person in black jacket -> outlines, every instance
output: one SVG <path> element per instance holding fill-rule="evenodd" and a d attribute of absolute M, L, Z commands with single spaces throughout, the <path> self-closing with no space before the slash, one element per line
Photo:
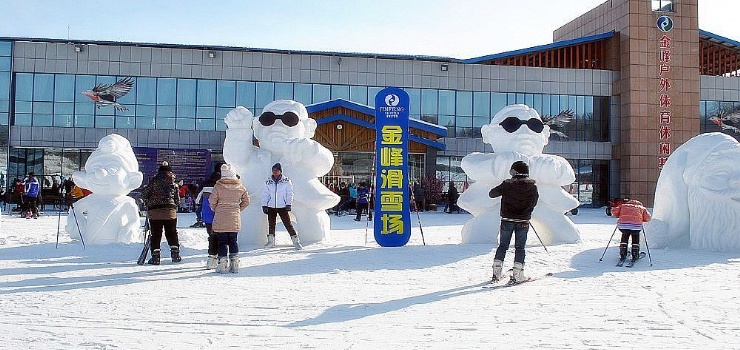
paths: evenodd
<path fill-rule="evenodd" d="M 489 192 L 491 198 L 501 197 L 501 209 L 500 242 L 495 254 L 493 269 L 493 282 L 498 281 L 501 277 L 503 262 L 511 241 L 512 232 L 515 236 L 515 254 L 512 277 L 510 283 L 517 283 L 525 280 L 523 273 L 525 254 L 525 248 L 531 215 L 537 203 L 539 196 L 535 181 L 529 178 L 529 167 L 524 161 L 517 161 L 512 164 L 510 171 L 512 178 L 504 181 Z"/>
<path fill-rule="evenodd" d="M 177 231 L 177 214 L 176 210 L 179 204 L 179 194 L 178 187 L 174 181 L 175 176 L 166 160 L 159 168 L 157 173 L 142 190 L 141 197 L 147 207 L 151 230 L 151 258 L 147 264 L 160 265 L 160 248 L 163 230 L 170 249 L 172 262 L 181 262 L 179 238 Z"/>

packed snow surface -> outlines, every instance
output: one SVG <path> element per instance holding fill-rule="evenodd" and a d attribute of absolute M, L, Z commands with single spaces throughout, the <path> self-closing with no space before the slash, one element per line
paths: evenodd
<path fill-rule="evenodd" d="M 366 221 L 354 222 L 353 216 L 331 217 L 331 230 L 326 243 L 310 244 L 295 252 L 285 231 L 278 231 L 276 249 L 242 246 L 239 274 L 218 274 L 205 268 L 207 242 L 205 229 L 188 227 L 195 221 L 194 214 L 179 214 L 178 223 L 184 258 L 181 263 L 171 263 L 164 247 L 162 266 L 136 266 L 141 243 L 82 246 L 63 232 L 67 217 L 48 210 L 37 221 L 2 214 L 0 228 L 0 349 L 212 349 L 221 348 L 300 349 L 588 349 L 635 348 L 658 349 L 739 349 L 740 321 L 740 252 L 681 249 L 654 249 L 632 268 L 616 267 L 619 232 L 615 234 L 603 259 L 599 260 L 614 230 L 616 219 L 605 215 L 603 209 L 581 209 L 577 216 L 571 216 L 581 234 L 582 243 L 548 246 L 548 254 L 530 230 L 525 273 L 536 278 L 552 272 L 553 276 L 510 288 L 486 289 L 480 287 L 490 279 L 494 246 L 490 244 L 461 244 L 461 228 L 471 215 L 425 212 L 412 216 L 414 227 L 409 245 L 398 248 L 381 248 L 373 240 L 372 227 Z M 505 269 L 512 267 L 512 250 L 506 256 Z M 60 226 L 59 245 L 55 247 Z"/>

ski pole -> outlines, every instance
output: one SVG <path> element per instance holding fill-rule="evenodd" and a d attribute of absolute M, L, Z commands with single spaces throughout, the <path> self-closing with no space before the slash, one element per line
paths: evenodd
<path fill-rule="evenodd" d="M 422 239 L 423 245 L 425 245 L 425 240 L 424 236 L 422 223 L 420 218 L 419 209 L 417 204 L 415 198 L 412 188 L 409 188 L 409 192 L 411 193 L 411 199 L 414 204 L 414 207 L 417 215 L 417 219 L 419 223 L 420 231 Z"/>
<path fill-rule="evenodd" d="M 60 223 L 61 211 L 61 207 L 60 210 L 58 212 L 58 222 L 57 229 L 56 242 L 55 249 L 58 249 L 59 238 L 60 230 Z"/>
<path fill-rule="evenodd" d="M 616 232 L 617 228 L 617 226 L 615 226 L 615 228 L 611 236 L 609 242 L 608 240 L 607 245 L 600 259 L 599 258 L 600 263 L 602 261 L 605 254 L 612 239 Z"/>
<path fill-rule="evenodd" d="M 76 216 L 76 211 L 74 208 L 73 204 L 70 204 L 73 214 L 74 219 L 77 227 L 78 232 L 80 236 L 81 241 L 83 245 L 83 249 L 85 249 L 86 248 L 81 230 L 79 227 L 79 223 Z"/>
<path fill-rule="evenodd" d="M 530 226 L 535 233 L 535 234 L 545 250 L 549 255 L 549 252 L 546 247 L 542 240 L 541 239 L 534 226 L 533 226 L 530 221 Z"/>
<path fill-rule="evenodd" d="M 649 246 L 648 244 L 646 232 L 645 231 L 643 226 L 642 231 L 645 242 L 647 252 L 650 264 L 651 267 L 653 265 L 650 252 Z"/>

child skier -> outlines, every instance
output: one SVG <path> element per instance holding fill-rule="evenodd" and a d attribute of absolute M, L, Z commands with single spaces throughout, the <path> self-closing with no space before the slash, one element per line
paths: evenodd
<path fill-rule="evenodd" d="M 617 227 L 622 233 L 620 245 L 620 261 L 625 260 L 627 255 L 628 239 L 632 236 L 631 257 L 633 262 L 639 258 L 640 252 L 640 233 L 643 226 L 643 222 L 651 221 L 651 215 L 639 200 L 626 199 L 624 203 L 612 209 L 612 214 L 618 218 Z"/>

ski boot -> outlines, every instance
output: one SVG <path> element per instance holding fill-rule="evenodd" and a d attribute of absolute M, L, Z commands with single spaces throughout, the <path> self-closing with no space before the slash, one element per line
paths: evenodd
<path fill-rule="evenodd" d="M 229 260 L 229 272 L 234 273 L 238 273 L 239 269 L 240 259 L 239 261 L 238 255 L 234 254 L 235 255 L 230 255 Z"/>
<path fill-rule="evenodd" d="M 180 251 L 179 246 L 173 246 L 175 245 L 171 246 L 170 245 L 170 249 L 172 262 L 181 262 L 182 259 L 180 255 Z"/>
<path fill-rule="evenodd" d="M 202 221 L 197 221 L 197 222 L 191 225 L 190 227 L 193 228 L 200 228 L 205 227 L 205 226 Z"/>
<path fill-rule="evenodd" d="M 296 235 L 290 237 L 293 243 L 295 250 L 300 250 L 303 248 L 300 241 L 299 237 Z"/>
<path fill-rule="evenodd" d="M 160 249 L 153 249 L 151 258 L 149 259 L 147 263 L 151 265 L 160 265 Z"/>
<path fill-rule="evenodd" d="M 523 273 L 524 268 L 522 263 L 515 262 L 513 266 L 513 271 L 511 279 L 509 283 L 512 284 L 517 284 L 526 281 L 526 278 Z"/>
<path fill-rule="evenodd" d="M 218 259 L 216 255 L 209 255 L 208 258 L 207 262 L 206 267 L 207 270 L 211 270 L 216 268 L 218 264 Z"/>
<path fill-rule="evenodd" d="M 640 253 L 640 245 L 638 244 L 632 244 L 631 251 L 631 257 L 633 262 L 639 259 Z"/>
<path fill-rule="evenodd" d="M 274 234 L 270 234 L 266 237 L 268 238 L 268 242 L 265 244 L 264 248 L 274 248 L 275 246 L 275 236 Z"/>
<path fill-rule="evenodd" d="M 228 267 L 229 259 L 225 256 L 223 257 L 219 257 L 218 259 L 218 263 L 215 270 L 218 273 L 227 273 L 229 270 L 229 265 Z"/>
<path fill-rule="evenodd" d="M 492 282 L 498 282 L 501 278 L 503 265 L 503 261 L 499 260 L 494 260 L 493 265 L 493 271 Z"/>

